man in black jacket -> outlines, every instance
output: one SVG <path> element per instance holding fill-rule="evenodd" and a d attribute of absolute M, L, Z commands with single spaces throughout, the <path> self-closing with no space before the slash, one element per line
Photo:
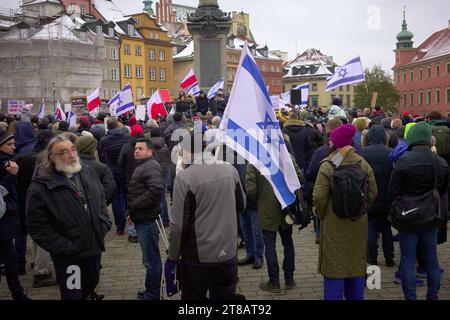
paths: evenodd
<path fill-rule="evenodd" d="M 162 269 L 162 265 L 159 247 L 159 233 L 157 221 L 161 212 L 161 200 L 163 191 L 162 170 L 159 164 L 153 157 L 154 148 L 152 141 L 146 138 L 141 138 L 136 141 L 134 153 L 137 165 L 130 180 L 127 198 L 130 217 L 135 226 L 142 251 L 144 265 L 146 269 L 145 292 L 138 294 L 138 298 L 144 300 L 160 300 L 160 286 Z"/>
<path fill-rule="evenodd" d="M 99 282 L 100 270 L 100 253 L 105 250 L 104 243 L 104 237 L 112 226 L 107 213 L 105 197 L 102 186 L 93 170 L 87 166 L 82 166 L 75 147 L 66 137 L 61 135 L 52 139 L 48 145 L 43 162 L 36 170 L 28 192 L 27 203 L 27 228 L 33 240 L 41 247 L 50 253 L 54 264 L 57 282 L 60 288 L 62 300 L 84 300 L 91 294 Z"/>

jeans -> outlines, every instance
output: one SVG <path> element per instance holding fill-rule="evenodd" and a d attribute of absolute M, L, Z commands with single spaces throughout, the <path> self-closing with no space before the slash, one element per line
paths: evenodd
<path fill-rule="evenodd" d="M 23 289 L 20 283 L 18 272 L 18 259 L 16 251 L 12 240 L 6 240 L 4 241 L 0 241 L 0 260 L 4 263 L 5 267 L 5 274 L 8 287 L 12 295 L 13 299 L 15 299 L 23 293 Z M 1 280 L 1 274 L 0 277 Z"/>
<path fill-rule="evenodd" d="M 377 231 L 380 231 L 382 236 L 382 243 L 383 251 L 385 259 L 394 259 L 394 248 L 392 231 L 391 226 L 387 219 L 378 219 L 374 217 L 369 217 L 368 222 L 369 230 L 368 235 L 369 255 L 373 258 L 377 258 L 378 254 L 377 243 Z"/>
<path fill-rule="evenodd" d="M 339 301 L 344 299 L 349 300 L 364 300 L 365 277 L 352 278 L 346 279 L 333 279 L 324 277 L 324 300 L 328 300 Z"/>
<path fill-rule="evenodd" d="M 417 300 L 416 289 L 416 249 L 418 245 L 424 260 L 425 269 L 427 273 L 427 282 L 428 286 L 427 297 L 428 300 L 437 300 L 440 288 L 440 283 L 441 277 L 437 254 L 437 242 L 438 228 L 436 228 L 425 232 L 413 233 L 399 232 L 399 237 L 401 257 L 401 265 L 400 269 L 402 276 L 402 285 L 405 299 L 410 300 Z"/>
<path fill-rule="evenodd" d="M 144 299 L 149 300 L 160 300 L 160 289 L 162 273 L 162 264 L 159 246 L 159 231 L 156 220 L 140 223 L 135 225 L 142 252 L 143 262 L 146 269 L 145 288 Z"/>
<path fill-rule="evenodd" d="M 112 200 L 112 208 L 117 231 L 120 232 L 124 232 L 125 228 L 125 220 L 126 198 L 126 194 L 127 192 L 126 187 L 125 178 L 120 176 L 114 176 L 115 181 L 117 189 L 117 195 Z"/>
<path fill-rule="evenodd" d="M 264 256 L 264 239 L 263 235 L 258 219 L 258 212 L 255 210 L 250 210 L 248 209 L 242 213 L 240 217 L 241 227 L 244 238 L 246 245 L 246 254 L 248 259 L 252 257 L 258 260 L 262 260 Z"/>
<path fill-rule="evenodd" d="M 167 203 L 167 199 L 166 186 L 164 185 L 162 197 L 162 201 L 161 205 L 162 209 L 161 217 L 164 224 L 168 224 L 169 222 L 168 207 Z"/>
<path fill-rule="evenodd" d="M 14 240 L 14 244 L 17 255 L 18 256 L 19 270 L 21 269 L 26 270 L 26 264 L 27 244 L 27 235 L 20 233 Z"/>
<path fill-rule="evenodd" d="M 86 300 L 89 295 L 94 291 L 99 282 L 101 265 L 101 254 L 75 261 L 53 259 L 56 277 L 56 281 L 60 289 L 61 296 L 61 300 Z M 73 266 L 78 267 L 80 279 L 78 281 L 79 286 L 77 286 L 76 273 L 73 268 Z"/>
<path fill-rule="evenodd" d="M 32 249 L 34 266 L 34 274 L 37 275 L 46 275 L 50 274 L 49 263 L 50 265 L 51 258 L 49 253 L 40 247 L 33 241 L 32 245 Z"/>
<path fill-rule="evenodd" d="M 277 232 L 263 230 L 264 239 L 265 247 L 265 255 L 270 283 L 278 287 L 280 283 L 279 278 L 279 268 L 276 250 L 276 242 Z M 278 232 L 280 235 L 284 250 L 283 268 L 285 281 L 293 280 L 293 274 L 295 270 L 295 255 L 293 242 L 292 237 L 292 225 L 286 230 L 279 229 Z"/>

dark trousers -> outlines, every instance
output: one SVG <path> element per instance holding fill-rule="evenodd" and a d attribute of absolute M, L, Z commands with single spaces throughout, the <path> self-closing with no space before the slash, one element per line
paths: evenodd
<path fill-rule="evenodd" d="M 269 278 L 270 283 L 274 285 L 279 286 L 280 285 L 279 274 L 279 268 L 276 250 L 276 244 L 277 232 L 263 230 L 264 239 L 265 247 L 265 255 L 266 259 Z M 292 226 L 284 230 L 280 228 L 278 232 L 280 235 L 284 251 L 283 268 L 285 281 L 289 281 L 293 280 L 293 274 L 295 270 L 295 254 L 292 236 Z"/>
<path fill-rule="evenodd" d="M 369 253 L 372 258 L 377 258 L 378 254 L 377 241 L 377 232 L 380 231 L 382 238 L 382 246 L 385 259 L 394 259 L 394 248 L 393 237 L 392 233 L 391 226 L 387 219 L 378 219 L 375 217 L 369 217 L 368 224 L 369 228 L 368 237 Z"/>
<path fill-rule="evenodd" d="M 14 240 L 15 249 L 18 257 L 18 264 L 19 270 L 21 269 L 25 271 L 26 269 L 26 264 L 27 244 L 27 235 L 25 234 L 20 233 Z"/>
<path fill-rule="evenodd" d="M 60 289 L 61 296 L 61 300 L 86 300 L 89 295 L 94 291 L 99 282 L 100 274 L 100 265 L 101 255 L 91 257 L 80 260 L 68 261 L 62 261 L 58 259 L 53 259 L 57 283 Z M 74 283 L 74 276 L 77 274 L 73 272 L 74 266 L 78 267 L 80 271 L 79 275 L 80 277 L 79 281 L 80 287 L 73 288 L 71 285 Z"/>
<path fill-rule="evenodd" d="M 197 267 L 189 266 L 183 263 L 179 265 L 180 271 L 180 286 L 182 294 L 182 300 L 208 300 L 207 294 L 209 290 L 209 298 L 212 300 L 238 300 L 239 298 L 236 294 L 236 290 L 238 279 L 238 267 L 237 262 L 234 262 L 212 267 Z"/>
<path fill-rule="evenodd" d="M 23 294 L 23 289 L 20 283 L 18 272 L 18 259 L 14 244 L 12 239 L 10 240 L 0 241 L 0 261 L 4 262 L 5 268 L 5 274 L 8 286 L 14 300 L 18 297 Z M 1 274 L 0 277 L 1 280 Z"/>
<path fill-rule="evenodd" d="M 118 232 L 123 232 L 125 229 L 125 223 L 126 225 L 125 216 L 126 205 L 127 199 L 126 200 L 127 193 L 127 189 L 126 185 L 125 178 L 119 175 L 120 176 L 115 177 L 115 181 L 117 189 L 117 193 L 116 197 L 112 199 L 112 207 L 116 228 Z"/>

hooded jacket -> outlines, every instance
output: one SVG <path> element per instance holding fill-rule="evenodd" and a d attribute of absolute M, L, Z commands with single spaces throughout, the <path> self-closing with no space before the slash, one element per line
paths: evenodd
<path fill-rule="evenodd" d="M 32 238 L 38 245 L 51 254 L 53 258 L 65 261 L 74 261 L 98 255 L 105 250 L 104 243 L 104 237 L 111 227 L 111 222 L 108 216 L 103 188 L 92 169 L 85 165 L 80 172 L 79 177 L 84 190 L 87 204 L 87 210 L 82 203 L 77 191 L 68 178 L 59 174 L 55 171 L 50 172 L 42 167 L 36 169 L 27 197 L 27 228 Z"/>
<path fill-rule="evenodd" d="M 378 194 L 374 204 L 369 211 L 369 215 L 381 219 L 386 219 L 390 210 L 390 202 L 388 199 L 388 190 L 389 180 L 393 169 L 393 165 L 390 159 L 390 155 L 393 150 L 386 146 L 387 140 L 386 132 L 383 126 L 379 125 L 373 125 L 370 129 L 367 136 L 367 147 L 363 148 L 362 155 L 367 162 L 372 167 L 377 185 Z"/>
<path fill-rule="evenodd" d="M 32 151 L 36 143 L 35 132 L 33 125 L 29 122 L 23 122 L 21 121 L 17 123 L 15 134 L 14 133 L 16 152 L 20 155 L 24 155 Z"/>
<path fill-rule="evenodd" d="M 108 130 L 108 134 L 100 140 L 101 152 L 100 158 L 111 170 L 114 175 L 124 175 L 125 173 L 123 169 L 119 166 L 118 162 L 119 156 L 123 146 L 130 141 L 130 135 L 125 133 L 119 129 L 114 129 L 109 131 Z"/>

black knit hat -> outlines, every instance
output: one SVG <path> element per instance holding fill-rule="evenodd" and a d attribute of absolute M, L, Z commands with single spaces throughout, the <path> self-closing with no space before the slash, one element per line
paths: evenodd
<path fill-rule="evenodd" d="M 14 138 L 14 136 L 5 130 L 0 128 L 0 147 L 10 140 Z"/>

